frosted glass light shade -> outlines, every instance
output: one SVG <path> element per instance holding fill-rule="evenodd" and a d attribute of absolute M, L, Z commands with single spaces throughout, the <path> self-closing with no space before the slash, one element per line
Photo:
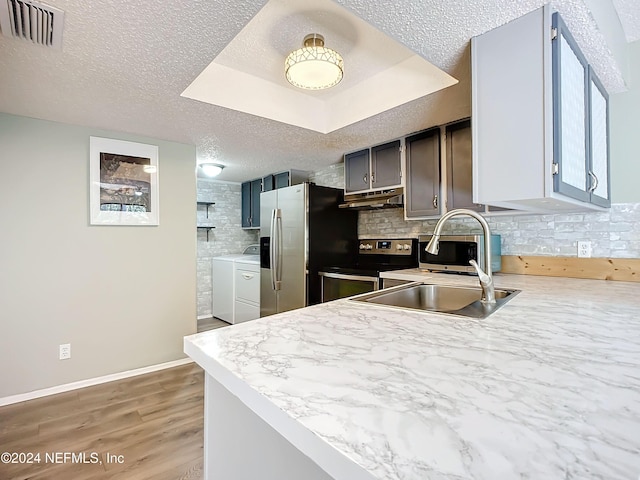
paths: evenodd
<path fill-rule="evenodd" d="M 199 165 L 204 175 L 208 176 L 209 177 L 214 177 L 220 174 L 222 171 L 224 167 L 223 165 L 211 163 L 202 163 Z"/>
<path fill-rule="evenodd" d="M 337 52 L 324 46 L 324 38 L 318 34 L 310 34 L 305 37 L 303 47 L 290 53 L 285 61 L 285 75 L 288 82 L 299 88 L 311 90 L 319 90 L 329 88 L 339 83 L 343 79 L 344 64 L 342 56 Z"/>

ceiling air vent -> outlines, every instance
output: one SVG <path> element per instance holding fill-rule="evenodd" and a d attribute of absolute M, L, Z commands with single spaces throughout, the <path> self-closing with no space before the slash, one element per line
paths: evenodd
<path fill-rule="evenodd" d="M 37 44 L 60 49 L 62 44 L 62 32 L 64 20 L 64 12 L 51 6 L 30 0 L 0 0 L 0 28 L 5 36 L 29 40 Z"/>

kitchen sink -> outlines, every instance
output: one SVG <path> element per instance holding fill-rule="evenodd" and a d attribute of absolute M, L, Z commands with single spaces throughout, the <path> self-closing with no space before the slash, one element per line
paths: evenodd
<path fill-rule="evenodd" d="M 442 313 L 475 318 L 485 318 L 504 305 L 520 291 L 511 289 L 495 289 L 496 304 L 485 304 L 481 302 L 482 292 L 481 287 L 470 287 L 436 284 L 430 284 L 414 282 L 409 284 L 382 290 L 352 298 L 351 300 L 366 303 L 387 306 L 402 309 Z"/>

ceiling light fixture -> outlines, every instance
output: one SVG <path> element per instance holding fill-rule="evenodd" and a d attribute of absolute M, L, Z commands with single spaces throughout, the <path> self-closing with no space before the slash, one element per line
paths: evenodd
<path fill-rule="evenodd" d="M 288 82 L 299 88 L 311 90 L 319 90 L 329 88 L 339 83 L 343 77 L 344 64 L 342 56 L 337 52 L 324 46 L 324 37 L 319 34 L 310 34 L 304 37 L 303 47 L 290 53 L 285 61 L 285 75 Z"/>
<path fill-rule="evenodd" d="M 213 163 L 202 163 L 198 165 L 202 169 L 203 174 L 209 177 L 214 177 L 218 175 L 223 171 L 224 165 Z"/>

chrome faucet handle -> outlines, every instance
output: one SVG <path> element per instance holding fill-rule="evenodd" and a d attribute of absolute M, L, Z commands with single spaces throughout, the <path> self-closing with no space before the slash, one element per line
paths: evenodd
<path fill-rule="evenodd" d="M 481 302 L 491 304 L 495 304 L 495 294 L 493 282 L 492 277 L 490 276 L 482 270 L 475 260 L 471 259 L 469 262 L 475 269 L 478 275 L 479 279 L 483 292 Z"/>

